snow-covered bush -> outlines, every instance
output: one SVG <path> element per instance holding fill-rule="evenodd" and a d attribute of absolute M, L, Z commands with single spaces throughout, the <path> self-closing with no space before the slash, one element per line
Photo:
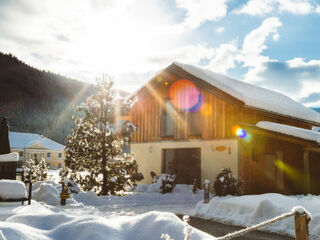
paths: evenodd
<path fill-rule="evenodd" d="M 214 190 L 215 194 L 219 196 L 234 195 L 241 195 L 242 193 L 241 186 L 242 188 L 242 181 L 239 179 L 233 176 L 232 172 L 230 168 L 223 168 L 222 170 L 217 176 L 214 183 Z"/>
<path fill-rule="evenodd" d="M 31 180 L 32 183 L 34 183 L 38 181 L 45 181 L 47 178 L 47 166 L 46 162 L 44 158 L 41 158 L 39 162 L 34 161 L 36 160 L 30 159 L 27 161 L 27 165 L 22 167 L 23 169 L 24 178 L 25 182 L 29 182 Z"/>
<path fill-rule="evenodd" d="M 160 174 L 162 175 L 158 176 L 153 172 L 151 172 L 151 176 L 153 177 L 153 186 L 158 189 L 163 194 L 172 192 L 175 187 L 175 181 L 176 175 L 164 174 Z"/>

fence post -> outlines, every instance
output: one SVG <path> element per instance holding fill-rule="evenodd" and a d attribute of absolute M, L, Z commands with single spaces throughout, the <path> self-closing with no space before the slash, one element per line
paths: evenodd
<path fill-rule="evenodd" d="M 295 240 L 307 240 L 308 238 L 309 233 L 308 232 L 308 224 L 309 222 L 308 217 L 306 213 L 297 213 L 295 216 Z"/>
<path fill-rule="evenodd" d="M 31 205 L 32 191 L 32 186 L 31 175 L 31 171 L 29 171 L 29 186 L 28 201 L 28 205 Z"/>
<path fill-rule="evenodd" d="M 210 182 L 207 178 L 204 182 L 204 203 L 209 203 L 209 184 Z"/>
<path fill-rule="evenodd" d="M 62 196 L 62 194 L 64 194 L 68 192 L 67 187 L 66 185 L 65 187 L 65 183 L 63 180 L 62 185 L 61 199 L 61 205 L 65 205 L 66 203 L 66 198 Z"/>

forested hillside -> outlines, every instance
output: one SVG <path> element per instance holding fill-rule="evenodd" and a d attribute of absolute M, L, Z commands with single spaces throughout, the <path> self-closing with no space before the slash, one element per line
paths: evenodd
<path fill-rule="evenodd" d="M 53 139 L 64 144 L 65 137 L 70 133 L 73 126 L 72 116 L 74 112 L 73 106 L 77 105 L 85 99 L 89 94 L 93 92 L 93 85 L 64 77 L 60 75 L 45 71 L 41 71 L 26 64 L 9 54 L 4 54 L 0 53 L 0 116 L 8 116 L 11 131 L 38 133 Z"/>

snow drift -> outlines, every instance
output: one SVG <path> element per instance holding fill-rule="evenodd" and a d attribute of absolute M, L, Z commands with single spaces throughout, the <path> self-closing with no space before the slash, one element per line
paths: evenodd
<path fill-rule="evenodd" d="M 0 239 L 20 239 L 31 240 L 35 239 L 42 240 L 62 240 L 67 239 L 88 240 L 86 239 L 95 240 L 109 239 L 126 240 L 144 239 L 153 240 L 160 240 L 163 233 L 167 233 L 173 238 L 177 240 L 184 238 L 183 229 L 184 231 L 184 223 L 172 213 L 150 212 L 141 215 L 133 216 L 121 216 L 108 218 L 93 216 L 76 216 L 60 212 L 52 211 L 36 202 L 34 205 L 28 206 L 3 222 L 0 221 Z M 213 239 L 211 236 L 196 229 L 193 229 L 192 240 L 209 239 Z M 42 214 L 37 213 L 42 212 Z"/>
<path fill-rule="evenodd" d="M 312 220 L 309 225 L 311 239 L 319 239 L 320 233 L 320 196 L 285 196 L 280 194 L 270 193 L 269 194 L 253 195 L 249 195 L 237 197 L 232 196 L 220 197 L 216 197 L 212 198 L 209 204 L 198 203 L 194 210 L 193 214 L 200 217 L 214 220 L 225 223 L 242 226 L 250 226 L 291 211 L 294 206 L 303 206 L 312 216 Z M 268 226 L 262 230 L 269 231 L 291 236 L 294 236 L 294 218 L 292 217 Z"/>

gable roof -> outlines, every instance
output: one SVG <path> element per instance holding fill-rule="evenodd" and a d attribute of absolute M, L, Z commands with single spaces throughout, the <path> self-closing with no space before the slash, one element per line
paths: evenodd
<path fill-rule="evenodd" d="M 9 139 L 11 148 L 27 148 L 31 145 L 35 143 L 39 143 L 49 150 L 53 150 L 62 151 L 64 148 L 64 146 L 50 139 L 40 135 L 39 134 L 29 133 L 9 132 Z"/>
<path fill-rule="evenodd" d="M 175 62 L 170 66 L 176 66 L 188 73 L 204 81 L 230 95 L 244 102 L 246 106 L 258 109 L 299 119 L 314 123 L 320 124 L 320 114 L 312 109 L 308 108 L 303 105 L 280 93 L 267 89 L 225 76 L 215 73 L 209 70 L 194 66 L 177 62 Z"/>

